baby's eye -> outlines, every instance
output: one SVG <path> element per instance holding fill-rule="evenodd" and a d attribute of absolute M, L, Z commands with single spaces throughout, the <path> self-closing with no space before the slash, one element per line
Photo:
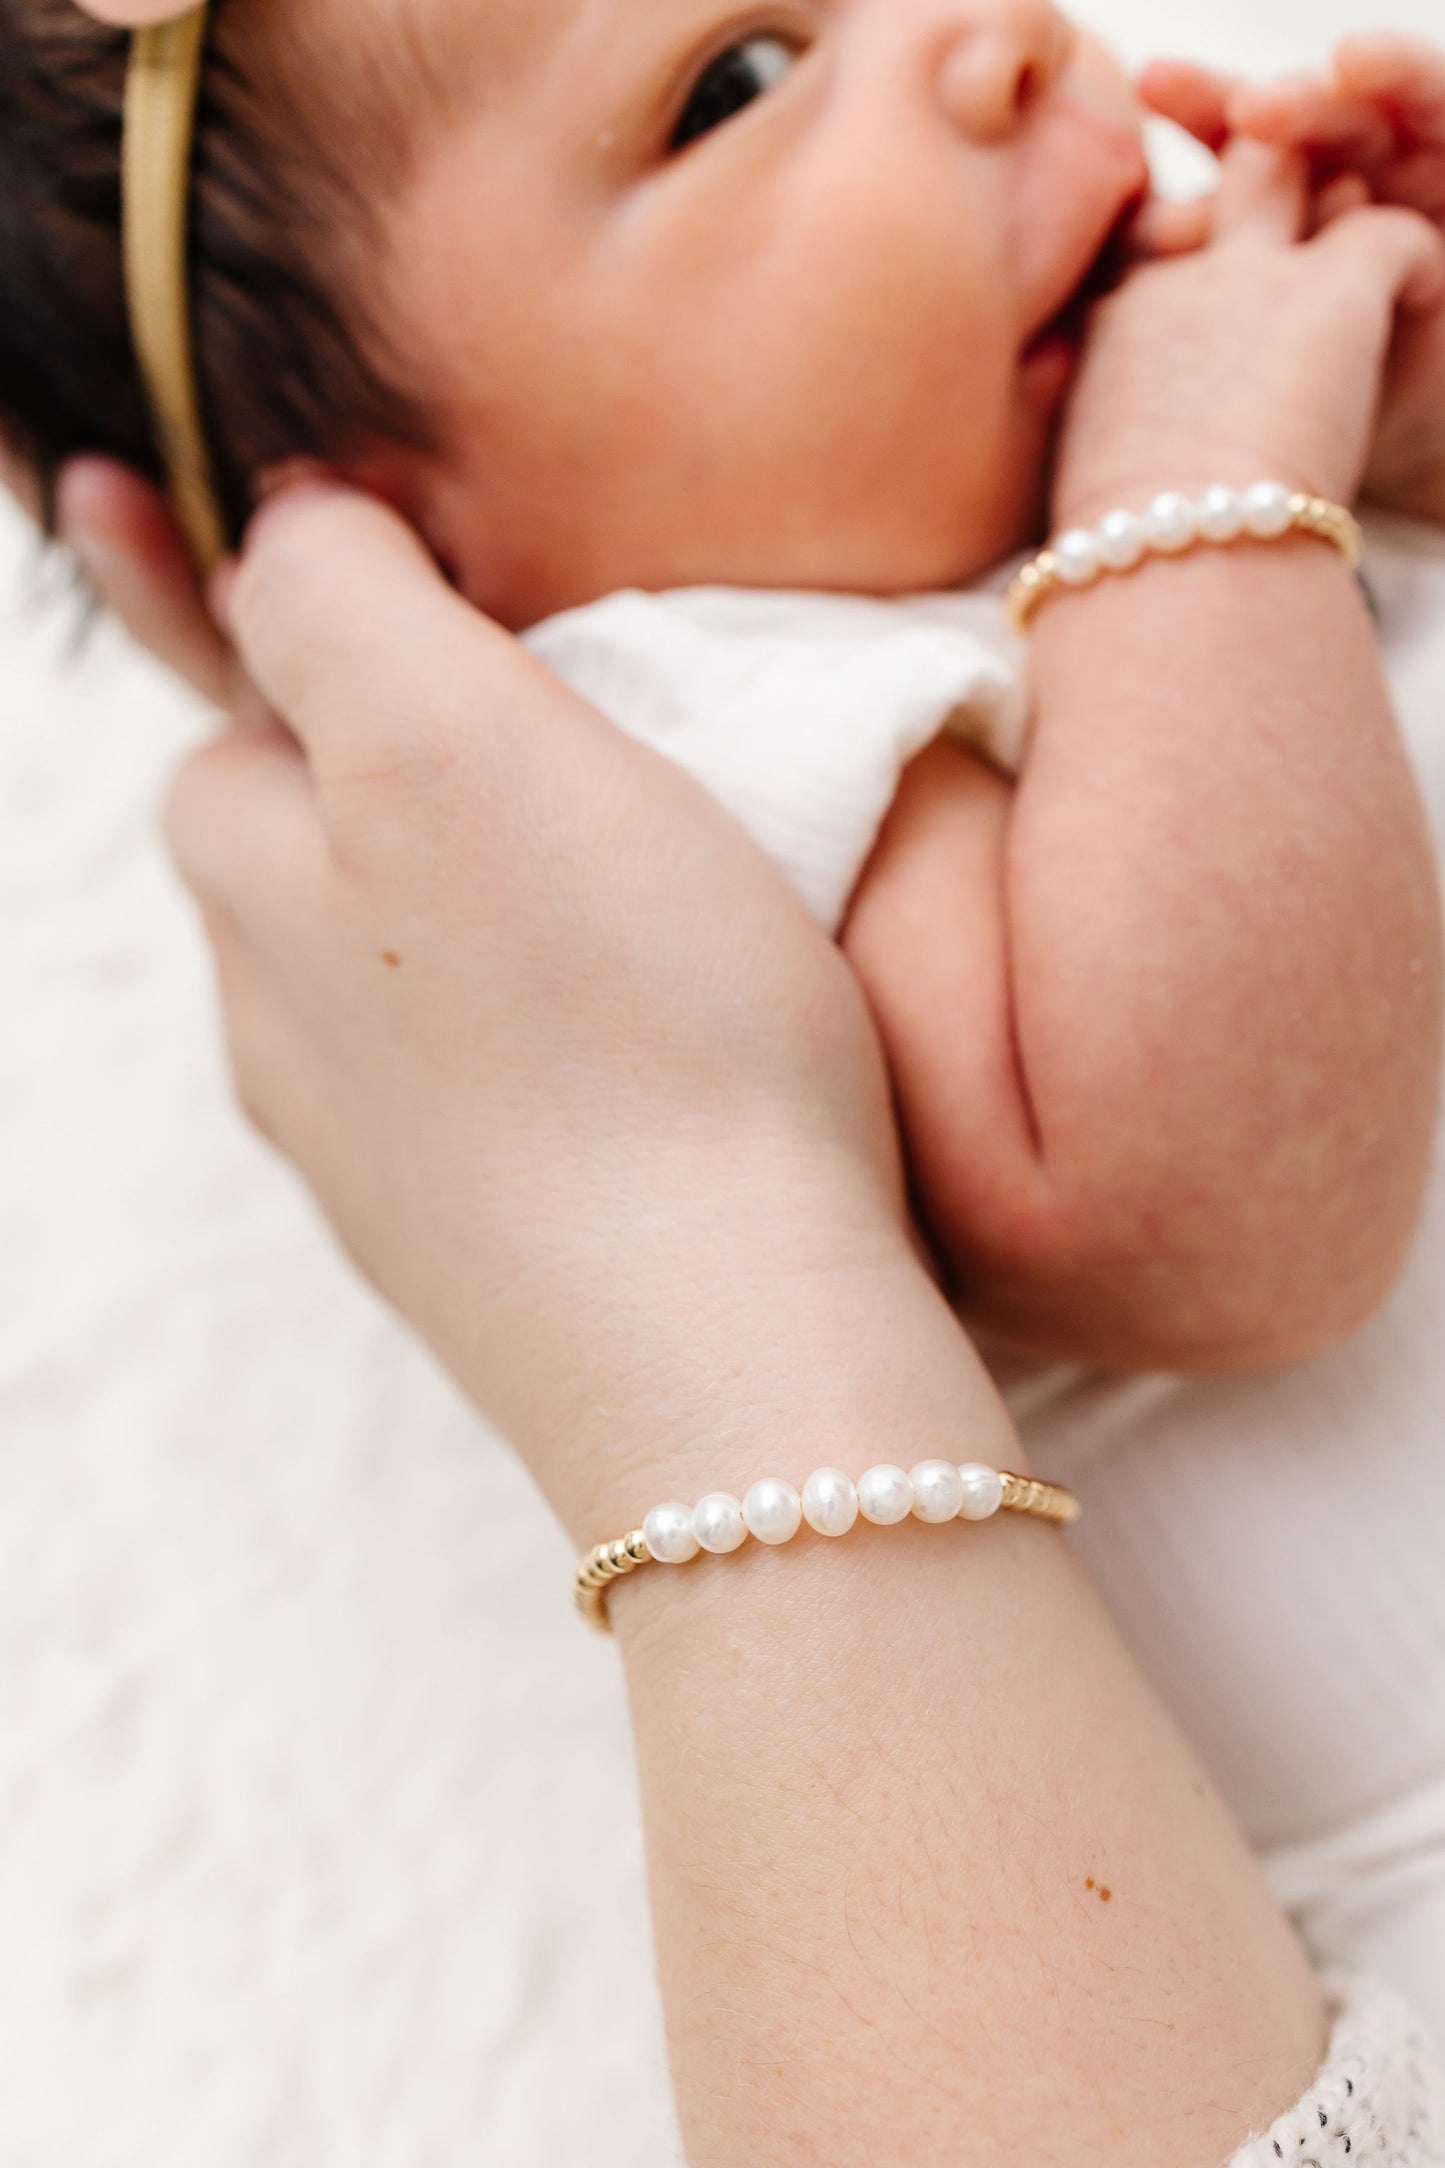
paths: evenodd
<path fill-rule="evenodd" d="M 674 132 L 671 148 L 677 151 L 723 124 L 774 88 L 789 72 L 800 56 L 797 46 L 774 34 L 757 34 L 735 44 L 710 62 L 697 82 Z"/>

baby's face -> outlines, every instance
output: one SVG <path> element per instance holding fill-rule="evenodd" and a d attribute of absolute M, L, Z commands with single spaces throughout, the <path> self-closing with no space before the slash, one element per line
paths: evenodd
<path fill-rule="evenodd" d="M 712 583 L 902 591 L 958 584 L 1026 540 L 1036 520 L 1052 425 L 1067 383 L 1071 354 L 1052 328 L 1146 178 L 1136 106 L 1117 68 L 1043 0 L 542 0 L 396 0 L 447 13 L 465 34 L 456 117 L 427 148 L 388 223 L 383 312 L 443 420 L 448 452 L 395 477 L 396 488 L 470 597 L 517 625 L 617 587 Z"/>

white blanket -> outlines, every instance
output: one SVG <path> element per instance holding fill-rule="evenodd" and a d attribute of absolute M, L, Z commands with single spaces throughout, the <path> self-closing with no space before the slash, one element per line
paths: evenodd
<path fill-rule="evenodd" d="M 0 2161 L 13 2168 L 411 2168 L 659 2168 L 676 2158 L 643 1918 L 641 1859 L 615 1654 L 577 1629 L 566 1602 L 569 1554 L 523 1477 L 337 1259 L 296 1186 L 230 1112 L 201 943 L 152 837 L 152 813 L 170 763 L 201 725 L 182 699 L 108 631 L 67 665 L 55 622 L 35 628 L 20 523 L 0 514 L 0 1872 Z M 1170 44 L 1242 66 L 1291 63 L 1373 11 L 1363 0 L 1174 0 Z M 1159 11 L 1142 0 L 1098 0 L 1087 11 L 1138 55 L 1159 41 Z M 1438 0 L 1391 0 L 1391 20 L 1438 28 Z"/>

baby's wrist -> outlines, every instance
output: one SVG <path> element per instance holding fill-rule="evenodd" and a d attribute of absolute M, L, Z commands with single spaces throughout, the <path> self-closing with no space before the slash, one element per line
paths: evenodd
<path fill-rule="evenodd" d="M 1282 486 L 1285 490 L 1348 505 L 1355 496 L 1338 475 L 1309 476 L 1297 463 L 1236 450 L 1202 457 L 1198 447 L 1176 453 L 1163 446 L 1155 456 L 1060 475 L 1050 506 L 1051 535 L 1056 536 L 1072 529 L 1095 529 L 1115 511 L 1144 517 L 1160 498 L 1182 498 L 1197 508 L 1209 493 L 1227 489 L 1240 494 L 1267 482 Z"/>
<path fill-rule="evenodd" d="M 1376 470 L 1369 479 L 1366 493 L 1370 502 L 1397 514 L 1428 522 L 1445 525 L 1445 441 L 1425 456 L 1409 463 Z"/>

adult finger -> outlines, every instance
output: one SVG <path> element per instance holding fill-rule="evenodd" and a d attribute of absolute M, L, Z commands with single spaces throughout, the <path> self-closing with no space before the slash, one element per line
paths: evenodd
<path fill-rule="evenodd" d="M 31 517 L 38 520 L 42 513 L 42 497 L 33 469 L 0 438 L 0 488 L 8 492 Z"/>
<path fill-rule="evenodd" d="M 1235 139 L 1224 153 L 1215 211 L 1215 238 L 1226 245 L 1243 241 L 1295 242 L 1303 236 L 1308 219 L 1311 190 L 1307 163 L 1299 154 L 1245 139 Z"/>
<path fill-rule="evenodd" d="M 269 950 L 293 938 L 296 925 L 327 879 L 330 861 L 305 756 L 290 733 L 269 717 L 236 722 L 182 760 L 173 777 L 162 813 L 165 838 L 177 870 L 202 909 L 213 936 L 219 926 L 242 932 L 250 945 Z"/>
<path fill-rule="evenodd" d="M 1142 102 L 1158 116 L 1171 121 L 1214 152 L 1222 150 L 1232 132 L 1228 109 L 1237 86 L 1237 79 L 1183 60 L 1163 59 L 1151 63 L 1138 78 L 1137 90 Z"/>
<path fill-rule="evenodd" d="M 563 695 L 556 682 L 520 645 L 455 595 L 409 526 L 378 501 L 339 486 L 311 483 L 272 496 L 256 518 L 222 608 L 248 676 L 305 746 L 320 784 L 374 776 L 427 778 L 464 728 L 471 750 L 484 752 L 488 731 L 533 717 L 553 725 Z"/>
<path fill-rule="evenodd" d="M 224 705 L 235 695 L 238 674 L 234 656 L 208 613 L 188 554 L 162 497 L 138 475 L 111 461 L 89 457 L 73 460 L 61 473 L 57 494 L 57 519 L 60 532 L 102 599 L 138 641 L 209 699 Z"/>

